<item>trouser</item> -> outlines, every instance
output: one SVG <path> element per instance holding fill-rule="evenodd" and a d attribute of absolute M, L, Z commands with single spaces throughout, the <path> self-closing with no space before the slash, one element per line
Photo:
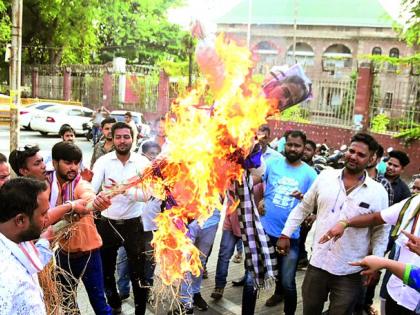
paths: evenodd
<path fill-rule="evenodd" d="M 118 291 L 120 295 L 129 295 L 130 293 L 130 276 L 127 256 L 125 248 L 122 246 L 118 249 L 117 260 L 117 277 L 118 275 L 117 283 Z"/>
<path fill-rule="evenodd" d="M 245 276 L 242 297 L 242 310 L 241 314 L 244 315 L 254 315 L 256 303 L 257 295 L 258 290 L 255 290 L 254 285 L 254 280 L 252 274 L 247 269 L 245 272 Z"/>
<path fill-rule="evenodd" d="M 207 228 L 201 229 L 195 220 L 189 227 L 190 236 L 194 244 L 200 252 L 200 258 L 201 262 L 204 266 L 206 259 L 211 247 L 212 247 L 217 230 L 218 226 L 217 224 Z M 188 308 L 192 308 L 193 298 L 194 294 L 200 293 L 200 289 L 202 280 L 202 271 L 199 276 L 192 276 L 190 272 L 186 274 L 186 281 L 182 281 L 179 296 L 180 294 L 180 302 Z"/>
<path fill-rule="evenodd" d="M 230 260 L 233 254 L 235 249 L 235 245 L 238 243 L 239 237 L 235 236 L 231 230 L 223 230 L 220 245 L 217 263 L 215 279 L 215 288 L 225 288 L 227 282 L 226 280 L 228 273 L 229 266 Z"/>
<path fill-rule="evenodd" d="M 151 231 L 146 231 L 148 232 L 144 232 L 145 254 L 146 252 L 145 267 L 145 278 L 148 285 L 151 286 L 153 285 L 153 281 L 155 266 L 153 247 L 151 246 L 151 242 L 153 238 L 153 232 Z"/>
<path fill-rule="evenodd" d="M 277 278 L 275 292 L 276 295 L 284 295 L 284 312 L 286 315 L 295 313 L 297 305 L 297 298 L 296 281 L 295 281 L 297 265 L 299 257 L 299 239 L 290 239 L 290 246 L 289 253 L 285 256 L 281 255 L 276 252 L 277 260 L 277 271 L 278 269 Z M 278 238 L 270 235 L 268 235 L 271 246 L 275 248 Z"/>
<path fill-rule="evenodd" d="M 302 224 L 300 228 L 299 245 L 299 260 L 302 259 L 307 259 L 308 254 L 307 252 L 305 243 L 306 243 L 307 236 L 312 227 L 312 225 L 304 224 Z"/>
<path fill-rule="evenodd" d="M 78 308 L 76 299 L 77 293 L 78 280 L 81 279 L 86 289 L 90 303 L 95 313 L 95 314 L 106 315 L 111 314 L 111 308 L 106 302 L 104 291 L 104 283 L 103 279 L 101 258 L 99 250 L 94 250 L 87 253 L 65 253 L 59 250 L 56 256 L 58 266 L 70 274 L 71 276 L 59 273 L 58 280 L 60 282 L 61 286 L 63 301 L 64 308 L 63 312 L 66 314 L 74 314 Z"/>
<path fill-rule="evenodd" d="M 146 305 L 148 293 L 148 289 L 145 285 L 144 265 L 145 261 L 144 248 L 144 234 L 142 222 L 140 217 L 126 220 L 113 220 L 102 217 L 97 222 L 98 231 L 102 237 L 103 243 L 101 250 L 105 288 L 106 295 L 109 305 L 113 308 L 117 308 L 121 307 L 121 300 L 118 293 L 116 285 L 115 276 L 117 253 L 120 246 L 124 246 L 126 251 L 131 283 L 132 284 L 136 315 L 145 314 L 146 310 Z"/>
<path fill-rule="evenodd" d="M 358 298 L 362 289 L 362 276 L 358 273 L 340 276 L 334 275 L 322 269 L 309 265 L 305 275 L 302 287 L 303 309 L 303 315 L 317 315 L 322 313 L 325 301 L 327 301 L 329 295 L 330 304 L 329 307 L 329 315 L 351 315 Z"/>

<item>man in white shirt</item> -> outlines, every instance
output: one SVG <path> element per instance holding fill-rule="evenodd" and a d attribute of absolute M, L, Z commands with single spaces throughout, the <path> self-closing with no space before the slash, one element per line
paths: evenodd
<path fill-rule="evenodd" d="M 141 218 L 145 197 L 141 190 L 133 188 L 123 194 L 117 195 L 111 199 L 112 204 L 108 209 L 103 211 L 97 223 L 98 230 L 103 240 L 103 245 L 101 249 L 105 286 L 108 303 L 114 310 L 114 314 L 121 311 L 121 300 L 116 287 L 115 276 L 116 261 L 118 248 L 123 245 L 126 249 L 135 304 L 135 314 L 145 314 L 146 309 L 147 289 L 143 287 L 145 281 L 144 270 L 144 231 Z M 150 163 L 136 154 L 130 152 L 133 142 L 133 131 L 131 127 L 122 121 L 112 125 L 112 137 L 115 150 L 99 158 L 95 163 L 93 170 L 92 186 L 97 193 L 103 185 L 113 185 L 112 179 L 118 184 L 128 180 L 132 177 L 141 174 Z"/>
<path fill-rule="evenodd" d="M 361 215 L 349 218 L 343 223 L 338 223 L 324 235 L 324 239 L 344 237 L 349 230 L 362 230 L 350 228 L 363 228 L 369 226 L 380 226 L 384 224 L 389 224 L 395 226 L 392 231 L 391 236 L 395 239 L 396 251 L 394 260 L 415 265 L 420 265 L 420 256 L 414 252 L 407 246 L 408 238 L 401 232 L 405 231 L 419 237 L 420 235 L 420 224 L 419 220 L 420 214 L 420 194 L 417 194 L 394 205 L 380 212 L 366 215 Z M 386 286 L 388 295 L 386 298 L 385 307 L 386 314 L 420 314 L 420 293 L 404 284 L 402 280 L 392 275 Z M 350 229 L 343 233 L 346 228 Z"/>
<path fill-rule="evenodd" d="M 317 216 L 313 252 L 305 277 L 302 288 L 303 306 L 303 314 L 308 315 L 321 314 L 329 294 L 330 303 L 329 310 L 331 314 L 351 314 L 362 288 L 362 279 L 359 273 L 360 267 L 349 266 L 348 262 L 360 260 L 368 254 L 370 249 L 376 256 L 383 256 L 387 243 L 389 227 L 385 226 L 361 229 L 350 229 L 342 239 L 325 244 L 318 243 L 322 235 L 332 227 L 340 220 L 344 220 L 360 214 L 377 212 L 388 206 L 388 196 L 382 185 L 376 182 L 368 176 L 365 170 L 372 158 L 378 147 L 377 142 L 370 135 L 359 133 L 352 138 L 348 151 L 345 155 L 345 168 L 341 170 L 325 170 L 320 174 L 304 197 L 301 203 L 293 209 L 288 218 L 277 244 L 280 254 L 287 254 L 290 246 L 290 236 L 313 210 L 317 207 Z"/>
<path fill-rule="evenodd" d="M 27 178 L 16 178 L 5 183 L 0 190 L 0 255 L 1 259 L 0 270 L 0 296 L 1 314 L 9 315 L 46 314 L 46 310 L 41 287 L 39 286 L 37 273 L 41 271 L 43 267 L 52 257 L 52 253 L 49 249 L 49 242 L 44 239 L 39 240 L 37 248 L 31 241 L 39 238 L 42 231 L 48 223 L 49 195 L 47 184 L 43 181 Z"/>

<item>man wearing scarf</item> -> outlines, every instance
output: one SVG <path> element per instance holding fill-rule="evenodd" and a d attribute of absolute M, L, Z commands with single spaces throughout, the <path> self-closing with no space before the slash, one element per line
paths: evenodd
<path fill-rule="evenodd" d="M 0 297 L 1 313 L 7 315 L 25 315 L 30 314 L 45 315 L 46 311 L 42 290 L 39 284 L 37 274 L 52 257 L 52 253 L 49 249 L 49 242 L 45 239 L 40 239 L 36 248 L 31 241 L 39 238 L 42 231 L 48 223 L 48 211 L 49 207 L 48 198 L 48 188 L 46 182 L 28 178 L 16 178 L 5 183 L 0 190 L 0 255 L 2 259 L 0 270 Z"/>

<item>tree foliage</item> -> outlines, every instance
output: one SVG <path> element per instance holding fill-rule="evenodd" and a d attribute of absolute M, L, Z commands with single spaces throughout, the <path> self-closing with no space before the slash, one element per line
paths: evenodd
<path fill-rule="evenodd" d="M 8 15 L 7 9 L 8 9 L 7 5 L 10 5 L 9 1 L 0 0 L 0 51 L 4 49 L 5 43 L 7 43 L 7 41 L 9 41 L 11 33 L 11 23 L 10 18 Z"/>
<path fill-rule="evenodd" d="M 126 57 L 131 62 L 146 64 L 153 64 L 162 59 L 174 59 L 183 58 L 185 51 L 182 45 L 182 37 L 186 35 L 178 26 L 170 23 L 166 17 L 166 12 L 170 7 L 179 4 L 179 0 L 69 0 L 24 0 L 23 33 L 24 61 L 31 64 L 38 63 L 63 64 L 77 63 L 104 62 L 110 61 L 115 56 Z"/>
<path fill-rule="evenodd" d="M 407 13 L 408 17 L 407 21 L 404 21 L 404 25 L 398 28 L 399 31 L 404 40 L 411 46 L 414 45 L 420 45 L 420 4 L 419 0 L 402 0 L 402 12 Z"/>

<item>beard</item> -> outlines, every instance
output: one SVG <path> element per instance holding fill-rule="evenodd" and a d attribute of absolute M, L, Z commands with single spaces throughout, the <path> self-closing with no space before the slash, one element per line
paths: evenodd
<path fill-rule="evenodd" d="M 293 163 L 301 159 L 303 155 L 303 151 L 302 153 L 291 153 L 286 150 L 284 154 L 287 160 L 291 163 Z"/>
<path fill-rule="evenodd" d="M 37 239 L 39 238 L 42 231 L 42 228 L 37 227 L 32 221 L 31 219 L 30 221 L 30 225 L 26 231 L 22 232 L 22 233 L 20 236 L 21 242 L 29 241 L 32 240 Z"/>
<path fill-rule="evenodd" d="M 115 147 L 115 151 L 119 154 L 121 155 L 125 155 L 129 154 L 131 149 L 131 144 L 130 146 L 126 145 L 128 146 L 121 146 Z"/>

